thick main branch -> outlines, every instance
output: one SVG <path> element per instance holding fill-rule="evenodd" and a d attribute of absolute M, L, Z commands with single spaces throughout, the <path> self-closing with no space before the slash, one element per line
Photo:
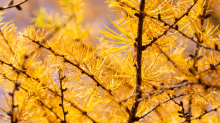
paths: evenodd
<path fill-rule="evenodd" d="M 142 13 L 141 13 L 143 10 L 144 12 L 145 4 L 145 0 L 141 0 L 140 7 L 140 11 L 142 11 L 139 14 L 140 14 L 138 24 L 138 29 L 136 41 L 136 93 L 140 93 L 139 95 L 135 97 L 135 102 L 132 107 L 131 111 L 131 115 L 130 115 L 128 123 L 131 123 L 135 121 L 135 116 L 137 112 L 138 107 L 140 102 L 138 101 L 137 100 L 142 97 L 141 90 L 140 88 L 142 79 L 141 76 L 141 69 L 142 65 L 141 67 L 142 55 L 142 41 L 143 25 L 145 15 Z"/>

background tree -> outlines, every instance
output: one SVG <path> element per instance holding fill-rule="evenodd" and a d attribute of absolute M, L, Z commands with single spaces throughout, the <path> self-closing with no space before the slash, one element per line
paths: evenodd
<path fill-rule="evenodd" d="M 106 26 L 107 30 L 99 31 L 107 38 L 101 38 L 98 43 L 90 39 L 90 30 L 81 26 L 83 13 L 81 9 L 83 1 L 79 0 L 59 0 L 62 9 L 62 13 L 53 15 L 47 14 L 45 10 L 41 9 L 36 12 L 35 24 L 28 27 L 22 32 L 18 34 L 14 25 L 10 22 L 4 23 L 0 23 L 2 27 L 0 31 L 0 63 L 1 85 L 5 88 L 4 95 L 7 102 L 6 107 L 8 109 L 1 108 L 1 118 L 12 123 L 23 122 L 59 122 L 63 123 L 84 122 L 126 122 L 131 123 L 136 121 L 153 123 L 164 122 L 219 122 L 219 91 L 220 87 L 219 82 L 219 33 L 218 26 L 212 25 L 209 21 L 210 14 L 208 13 L 214 5 L 218 6 L 220 1 L 212 0 L 189 0 L 169 1 L 157 0 L 151 1 L 139 0 L 106 0 L 111 7 L 116 7 L 119 12 L 115 15 L 118 19 L 114 21 L 110 18 L 111 22 L 119 31 L 119 33 L 112 30 Z M 9 2 L 8 6 L 0 7 L 3 10 L 14 7 L 22 11 L 22 6 L 27 0 L 20 3 Z M 193 53 L 186 52 L 187 44 L 195 45 L 195 49 Z M 3 18 L 3 12 L 1 12 L 1 21 Z"/>

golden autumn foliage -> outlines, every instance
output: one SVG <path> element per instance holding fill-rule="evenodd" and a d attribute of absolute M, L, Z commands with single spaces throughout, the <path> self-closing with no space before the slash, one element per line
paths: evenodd
<path fill-rule="evenodd" d="M 90 29 L 86 28 L 82 25 L 83 17 L 83 0 L 59 0 L 61 8 L 61 13 L 50 14 L 43 8 L 35 12 L 36 17 L 32 20 L 36 24 L 29 26 L 21 32 L 17 32 L 15 25 L 11 22 L 2 22 L 4 15 L 4 10 L 14 7 L 22 11 L 22 6 L 27 0 L 16 3 L 12 3 L 0 8 L 0 85 L 4 89 L 3 93 L 7 105 L 0 107 L 0 117 L 2 121 L 14 123 L 87 123 L 122 123 L 126 122 L 131 123 L 136 122 L 145 123 L 179 123 L 184 122 L 191 123 L 216 123 L 220 122 L 219 117 L 220 97 L 220 75 L 219 71 L 220 67 L 220 33 L 218 26 L 211 23 L 209 18 L 214 7 L 220 6 L 220 0 L 107 0 L 109 7 L 116 11 L 117 20 L 113 20 L 109 17 L 110 21 L 118 31 L 115 31 L 105 25 L 106 30 L 99 30 L 105 37 L 98 37 L 99 42 L 92 40 L 90 34 Z M 192 52 L 186 49 L 192 47 Z"/>

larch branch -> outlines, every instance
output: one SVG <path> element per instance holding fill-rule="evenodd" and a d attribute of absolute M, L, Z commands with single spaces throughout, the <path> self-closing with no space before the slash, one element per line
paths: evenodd
<path fill-rule="evenodd" d="M 2 7 L 0 7 L 0 11 L 4 10 L 15 7 L 16 8 L 19 10 L 23 10 L 22 9 L 20 6 L 22 4 L 23 4 L 29 0 L 24 0 L 16 4 L 11 4 L 10 6 L 10 4 L 6 6 Z M 13 3 L 13 0 L 12 1 Z"/>
<path fill-rule="evenodd" d="M 141 94 L 142 92 L 140 86 L 141 88 L 142 78 L 142 68 L 141 70 L 142 66 L 142 37 L 143 33 L 144 17 L 145 17 L 143 13 L 139 13 L 140 17 L 139 15 L 138 27 L 138 31 L 137 33 L 136 44 L 137 44 L 135 48 L 136 48 L 136 93 L 140 93 L 135 97 L 135 101 L 133 105 L 131 110 L 131 114 L 129 118 L 128 123 L 133 123 L 137 112 L 138 107 L 140 103 L 141 102 L 137 101 L 138 99 L 142 98 L 142 94 Z M 144 11 L 145 7 L 145 0 L 141 0 L 140 5 L 140 11 Z"/>

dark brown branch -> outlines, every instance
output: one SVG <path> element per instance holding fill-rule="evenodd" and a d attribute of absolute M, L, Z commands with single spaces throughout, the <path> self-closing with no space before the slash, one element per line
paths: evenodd
<path fill-rule="evenodd" d="M 160 35 L 158 37 L 154 38 L 153 39 L 151 42 L 143 46 L 142 45 L 142 50 L 144 50 L 148 47 L 150 46 L 155 42 L 161 37 L 166 34 L 168 30 L 172 28 L 176 30 L 179 30 L 173 26 L 176 25 L 178 21 L 179 21 L 185 16 L 187 16 L 190 11 L 194 6 L 197 2 L 199 0 L 196 0 L 192 6 L 180 17 L 174 20 L 176 21 L 171 25 L 167 24 L 166 22 L 161 19 L 159 19 L 159 21 L 163 22 L 164 24 L 169 25 L 169 28 Z M 154 19 L 158 20 L 158 19 L 154 17 L 150 16 L 149 16 L 145 13 L 142 11 L 140 12 L 146 15 L 144 16 L 147 16 L 153 19 Z"/>
<path fill-rule="evenodd" d="M 150 93 L 148 94 L 152 95 L 151 93 L 155 91 L 171 90 L 176 89 L 174 88 L 179 88 L 184 87 L 188 85 L 201 85 L 205 87 L 206 89 L 209 88 L 214 88 L 218 90 L 220 90 L 220 86 L 212 85 L 204 83 L 199 82 L 201 83 L 196 82 L 198 83 L 193 83 L 186 81 L 181 81 L 181 82 L 171 86 L 163 87 L 156 89 L 154 89 L 141 92 L 144 93 Z M 121 100 L 120 103 L 125 102 L 129 99 L 139 95 L 141 93 L 136 93 L 130 96 L 125 99 Z M 139 101 L 141 101 L 145 99 L 149 98 L 149 96 L 145 97 L 143 97 L 138 100 Z"/>
<path fill-rule="evenodd" d="M 192 116 L 192 96 L 190 94 L 189 105 L 188 112 L 184 114 L 185 113 L 182 113 L 185 118 L 186 118 L 185 121 L 188 121 L 186 122 L 191 123 L 191 119 L 190 119 Z M 192 87 L 191 85 L 190 88 Z"/>
<path fill-rule="evenodd" d="M 196 66 L 196 64 L 198 60 L 198 53 L 200 49 L 200 38 L 199 37 L 197 38 L 198 42 L 196 46 L 196 51 L 195 49 L 194 57 L 193 68 L 197 67 Z M 196 69 L 196 71 L 197 71 L 197 70 Z"/>
<path fill-rule="evenodd" d="M 68 111 L 65 111 L 64 106 L 64 94 L 63 94 L 67 89 L 68 88 L 63 89 L 62 84 L 62 82 L 65 78 L 65 76 L 62 77 L 61 70 L 59 70 L 59 79 L 60 83 L 61 97 L 60 95 L 61 99 L 61 103 L 58 105 L 62 107 L 63 115 L 64 115 L 64 119 L 59 121 L 62 123 L 66 123 L 66 116 L 68 113 Z"/>
<path fill-rule="evenodd" d="M 184 33 L 178 30 L 179 33 L 183 35 L 182 36 L 186 37 L 186 38 L 191 40 L 191 41 L 195 43 L 201 47 L 202 47 L 208 50 L 212 50 L 220 52 L 220 49 L 213 48 L 206 46 L 203 45 L 197 41 L 192 38 L 194 37 L 190 37 L 188 36 Z"/>
<path fill-rule="evenodd" d="M 159 21 L 163 22 L 165 25 L 169 25 L 169 27 L 171 27 L 171 28 L 176 30 L 177 31 L 184 37 L 191 40 L 191 41 L 195 43 L 201 47 L 202 47 L 208 50 L 212 50 L 220 52 L 220 49 L 216 48 L 210 48 L 212 47 L 205 46 L 193 39 L 193 37 L 190 37 L 181 31 L 177 30 L 174 26 L 173 28 L 174 25 L 172 25 L 174 24 L 170 25 L 169 24 L 162 20 Z M 167 30 L 165 31 L 160 35 L 156 38 L 155 38 L 148 44 L 143 46 L 143 50 L 145 50 L 145 46 L 149 47 L 150 46 L 160 38 L 168 32 L 170 28 L 168 28 L 169 29 L 165 29 Z M 157 19 L 157 18 L 150 16 L 149 15 L 150 18 Z"/>
<path fill-rule="evenodd" d="M 14 88 L 12 92 L 9 92 L 9 96 L 10 95 L 12 99 L 11 104 L 11 112 L 10 110 L 7 114 L 11 117 L 11 123 L 17 123 L 18 122 L 17 119 L 14 119 L 14 111 L 16 107 L 18 107 L 17 103 L 16 105 L 15 102 L 15 91 L 18 90 L 19 90 L 20 83 L 17 83 L 18 77 L 19 77 L 19 73 L 17 71 L 17 78 L 15 82 L 14 83 Z"/>
<path fill-rule="evenodd" d="M 211 66 L 210 64 L 210 67 L 205 68 L 203 71 L 203 73 L 209 71 L 209 70 L 213 70 L 213 66 L 215 69 L 214 69 L 215 71 L 216 67 L 220 65 L 220 62 L 218 62 L 214 64 Z"/>
<path fill-rule="evenodd" d="M 200 38 L 201 34 L 196 32 L 195 33 L 195 37 L 197 38 L 197 42 L 196 49 L 194 55 L 193 68 L 197 68 L 198 56 L 199 51 L 201 47 L 200 45 L 202 42 Z M 191 123 L 191 118 L 189 117 L 192 117 L 192 111 L 191 113 L 192 107 L 192 98 L 190 94 L 189 104 L 188 115 L 185 116 L 184 114 L 183 117 L 184 115 L 186 119 L 185 120 L 186 122 Z M 206 15 L 206 11 L 208 4 L 209 3 L 205 0 L 205 4 L 203 8 L 203 13 L 201 19 L 201 23 L 200 23 L 203 28 L 204 20 L 204 19 Z M 198 69 L 195 69 L 196 72 Z M 192 89 L 192 86 L 189 87 Z"/>
<path fill-rule="evenodd" d="M 191 115 L 188 111 L 187 113 L 183 105 L 183 101 L 180 101 L 180 103 L 178 103 L 174 100 L 172 98 L 172 101 L 176 104 L 181 107 L 182 110 L 177 112 L 181 115 L 178 116 L 181 118 L 186 118 L 188 120 L 191 116 Z M 171 98 L 169 94 L 168 96 Z M 186 121 L 186 120 L 185 119 L 185 121 Z"/>
<path fill-rule="evenodd" d="M 20 5 L 28 1 L 29 0 L 23 0 L 23 1 L 16 4 L 13 4 L 13 0 L 12 0 L 12 4 L 10 5 L 11 4 L 6 5 L 8 6 L 0 7 L 0 11 L 4 10 L 15 7 L 16 8 L 19 10 L 23 10 L 22 9 Z"/>
<path fill-rule="evenodd" d="M 186 34 L 181 31 L 179 31 L 176 27 L 175 29 L 174 24 L 170 25 L 161 19 L 159 21 L 163 23 L 165 24 L 163 25 L 169 25 L 169 28 L 156 38 L 153 39 L 149 44 L 145 45 L 145 46 L 149 47 L 147 45 L 151 46 L 155 41 L 156 43 L 156 39 L 157 40 L 167 33 L 171 28 L 176 30 L 177 31 L 183 36 L 188 39 L 189 39 L 201 47 L 202 47 L 208 50 L 212 50 L 220 52 L 220 49 L 216 48 L 212 48 L 207 46 L 202 45 L 200 40 L 200 44 L 199 41 L 194 40 L 193 37 L 190 37 L 186 35 Z M 146 14 L 145 15 L 147 16 L 153 19 L 159 20 L 158 19 L 152 16 L 150 16 Z M 185 12 L 185 17 L 187 15 Z M 145 47 L 143 47 L 143 49 L 144 51 Z M 190 8 L 193 7 L 192 5 Z M 204 17 L 203 20 L 204 22 Z M 181 17 L 183 17 L 182 15 Z"/>
<path fill-rule="evenodd" d="M 164 104 L 177 98 L 185 96 L 187 94 L 182 94 L 178 96 L 173 96 L 172 98 L 168 99 L 165 101 L 152 108 L 151 110 L 147 112 L 143 115 L 139 116 L 141 117 L 137 117 L 136 116 L 135 121 L 138 121 L 146 116 L 155 110 L 160 106 L 163 104 Z"/>
<path fill-rule="evenodd" d="M 183 36 L 189 39 L 201 47 L 202 47 L 209 50 L 214 50 L 220 52 L 220 49 L 216 48 L 212 48 L 207 46 L 205 46 L 198 42 L 193 39 L 193 37 L 190 37 L 188 36 L 184 33 L 180 31 L 176 28 L 174 26 L 175 24 L 170 25 L 161 19 L 159 21 L 163 23 L 165 24 L 163 25 L 169 25 L 169 28 L 156 38 L 154 38 L 150 43 L 146 45 L 144 45 L 148 47 L 148 45 L 151 46 L 155 41 L 156 43 L 156 39 L 157 40 L 164 35 L 170 30 L 168 29 L 172 29 L 171 28 L 176 30 L 177 31 Z M 153 19 L 159 20 L 158 19 L 152 16 L 150 16 L 146 14 L 145 15 L 147 16 Z M 184 13 L 184 16 L 182 14 L 181 18 L 182 17 L 186 16 L 187 14 L 188 13 Z M 191 11 L 189 10 L 195 5 L 193 4 L 187 12 Z M 145 48 L 146 47 L 143 47 L 143 51 Z"/>
<path fill-rule="evenodd" d="M 160 95 L 166 91 L 164 90 L 158 90 L 157 92 L 153 91 L 149 93 L 149 95 L 141 98 L 136 101 L 139 101 L 140 102 L 144 100 L 148 99 L 153 96 L 157 96 Z"/>
<path fill-rule="evenodd" d="M 181 83 L 174 85 L 166 87 L 158 88 L 160 89 L 154 89 L 141 92 L 144 93 L 149 93 L 151 96 L 151 93 L 155 91 L 159 91 L 169 89 L 169 90 L 172 89 L 179 88 L 193 83 L 186 82 L 182 82 L 184 83 Z M 132 95 L 125 99 L 120 101 L 120 102 L 124 102 L 131 98 L 139 95 L 141 93 L 134 93 L 136 94 Z M 138 100 L 142 101 L 143 99 L 147 99 L 149 97 L 143 97 Z"/>
<path fill-rule="evenodd" d="M 208 111 L 206 109 L 205 113 L 204 113 L 197 117 L 190 120 L 195 120 L 200 119 L 205 115 L 213 111 L 217 111 L 217 110 L 220 106 L 217 107 L 213 109 Z"/>
<path fill-rule="evenodd" d="M 201 46 L 200 45 L 202 42 L 200 38 L 200 34 L 201 36 L 200 32 L 198 35 L 195 31 L 195 36 L 197 39 L 197 44 L 194 56 L 194 61 L 193 66 L 195 69 L 196 65 L 196 64 L 198 60 L 197 61 L 198 57 L 198 53 L 200 49 Z M 205 4 L 203 8 L 203 12 L 201 16 L 201 20 L 200 18 L 201 23 L 200 23 L 202 27 L 203 27 L 206 14 L 206 10 L 208 6 L 208 2 L 205 0 Z"/>
<path fill-rule="evenodd" d="M 142 77 L 141 73 L 142 73 L 141 67 L 142 69 L 142 37 L 143 33 L 144 17 L 145 17 L 143 13 L 138 13 L 140 14 L 138 24 L 138 29 L 136 41 L 136 61 L 137 59 L 136 64 L 136 93 L 138 93 L 140 94 L 135 97 L 135 102 L 132 107 L 131 110 L 131 114 L 129 118 L 128 123 L 133 123 L 134 121 L 135 116 L 137 112 L 138 107 L 140 102 L 136 100 L 142 98 L 141 92 L 142 94 L 141 89 Z M 145 7 L 145 0 L 141 0 L 140 5 L 140 11 L 144 11 Z"/>

